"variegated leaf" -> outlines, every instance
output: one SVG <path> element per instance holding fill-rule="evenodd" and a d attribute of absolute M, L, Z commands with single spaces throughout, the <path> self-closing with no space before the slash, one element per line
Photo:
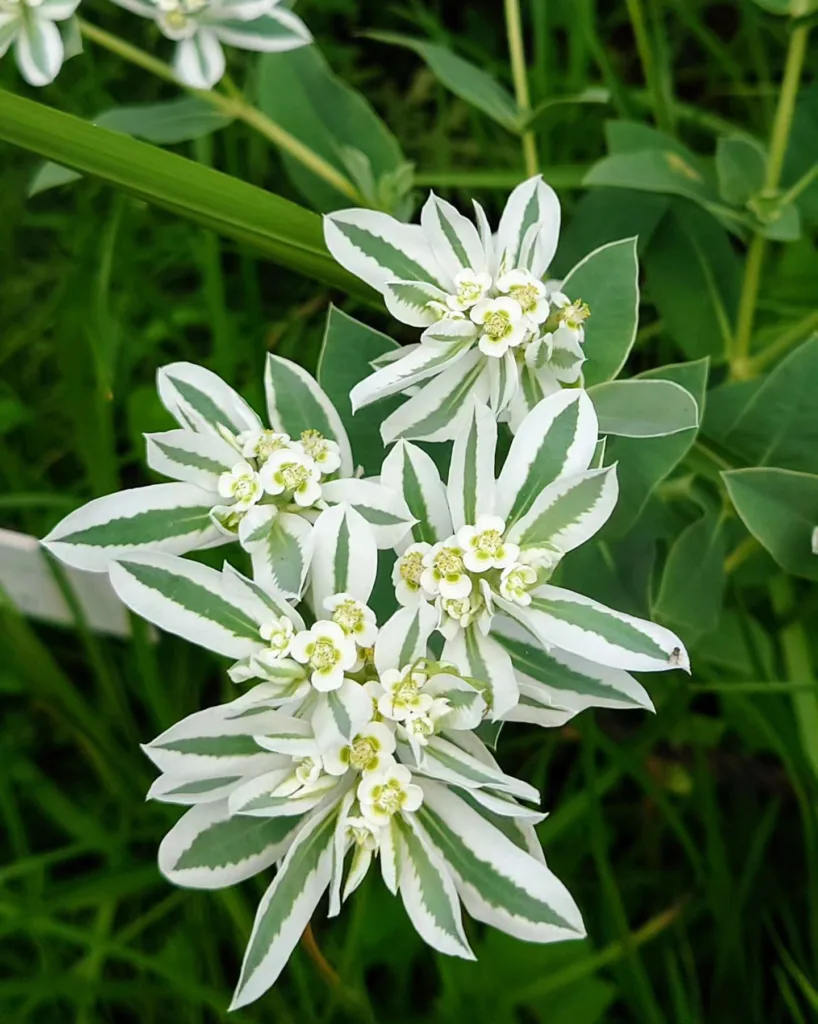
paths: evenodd
<path fill-rule="evenodd" d="M 254 819 L 246 817 L 229 817 L 227 799 L 216 802 L 200 804 L 189 809 L 164 838 L 159 848 L 158 861 L 160 871 L 174 884 L 184 887 L 206 889 L 218 889 L 233 885 L 267 869 L 283 856 L 302 822 L 302 817 L 283 817 L 272 819 Z"/>
<path fill-rule="evenodd" d="M 228 590 L 221 573 L 203 565 L 170 555 L 144 554 L 113 563 L 110 570 L 111 582 L 121 600 L 139 615 L 168 632 L 181 636 L 208 649 L 233 658 L 242 658 L 257 652 L 264 646 L 259 633 L 260 625 L 269 619 L 269 613 L 260 614 L 260 604 L 238 596 Z"/>
<path fill-rule="evenodd" d="M 331 875 L 333 840 L 338 810 L 337 806 L 312 817 L 300 830 L 272 883 L 261 900 L 243 961 L 240 978 L 230 1008 L 236 1010 L 256 1000 L 274 984 L 307 925 L 321 897 L 329 884 Z M 286 817 L 264 823 L 287 822 Z"/>
<path fill-rule="evenodd" d="M 413 607 L 404 607 L 395 612 L 380 629 L 375 644 L 374 658 L 376 667 L 379 673 L 392 669 L 403 669 L 411 665 L 419 658 L 425 656 L 428 640 L 437 623 L 437 614 L 433 606 L 424 601 Z"/>
<path fill-rule="evenodd" d="M 274 429 L 288 434 L 296 441 L 305 430 L 317 430 L 325 437 L 334 441 L 339 445 L 341 458 L 340 474 L 349 477 L 355 470 L 349 441 L 340 417 L 329 399 L 314 379 L 301 367 L 291 361 L 268 353 L 265 369 L 265 385 L 269 420 Z"/>
<path fill-rule="evenodd" d="M 382 293 L 389 281 L 420 281 L 443 287 L 442 272 L 421 228 L 416 225 L 406 225 L 383 213 L 359 209 L 351 209 L 332 213 L 324 218 L 324 235 L 328 250 L 341 265 Z"/>
<path fill-rule="evenodd" d="M 508 532 L 508 540 L 524 549 L 548 546 L 562 553 L 566 553 L 585 543 L 602 528 L 615 508 L 618 495 L 616 466 L 561 477 L 543 489 L 524 516 L 516 521 Z"/>
<path fill-rule="evenodd" d="M 42 542 L 58 559 L 75 568 L 95 572 L 106 571 L 113 560 L 142 551 L 156 551 L 179 555 L 197 549 L 226 543 L 228 539 L 212 522 L 209 514 L 214 502 L 213 494 L 191 484 L 167 483 L 117 492 L 94 500 L 71 513 L 55 526 Z"/>
<path fill-rule="evenodd" d="M 566 888 L 544 865 L 516 844 L 459 796 L 437 783 L 421 780 L 425 800 L 417 813 L 418 822 L 453 874 L 459 895 L 471 916 L 525 941 L 545 942 L 582 937 L 585 933 L 580 913 Z"/>
<path fill-rule="evenodd" d="M 466 789 L 476 789 L 487 788 L 503 792 L 534 803 L 539 803 L 539 794 L 536 788 L 527 783 L 488 766 L 441 736 L 431 736 L 423 751 L 423 762 L 419 769 L 420 773 Z"/>
<path fill-rule="evenodd" d="M 421 448 L 399 439 L 384 461 L 381 471 L 381 482 L 402 494 L 406 505 L 415 522 L 411 530 L 411 539 L 416 542 L 434 543 L 448 539 L 453 529 L 446 491 L 433 460 Z M 398 546 L 399 553 L 405 547 L 404 543 Z"/>
<path fill-rule="evenodd" d="M 485 371 L 486 358 L 478 351 L 470 350 L 452 366 L 439 374 L 383 421 L 380 433 L 386 445 L 400 437 L 430 441 L 443 441 L 455 438 L 468 416 L 472 399 L 488 401 L 488 377 Z"/>
<path fill-rule="evenodd" d="M 197 431 L 222 433 L 220 427 L 235 435 L 245 431 L 257 431 L 263 428 L 261 420 L 239 394 L 214 373 L 201 366 L 186 362 L 176 362 L 161 368 L 157 374 L 157 386 L 162 403 L 184 428 Z"/>
<path fill-rule="evenodd" d="M 479 515 L 493 513 L 495 501 L 494 463 L 497 440 L 497 426 L 494 417 L 485 405 L 475 402 L 463 427 L 453 444 L 447 489 L 448 502 L 455 531 L 468 524 L 474 525 Z"/>
<path fill-rule="evenodd" d="M 299 598 L 302 593 L 310 566 L 313 542 L 313 526 L 302 516 L 280 511 L 274 505 L 257 505 L 244 515 L 239 527 L 239 541 L 251 557 L 254 577 L 262 586 L 275 588 L 288 598 Z"/>
<path fill-rule="evenodd" d="M 474 336 L 474 325 L 463 323 L 465 329 L 461 331 L 462 337 L 458 339 L 425 342 L 414 347 L 400 358 L 392 360 L 353 387 L 350 394 L 353 411 L 357 411 L 382 398 L 405 391 L 454 365 L 466 355 Z"/>
<path fill-rule="evenodd" d="M 339 504 L 323 511 L 314 526 L 311 578 L 312 605 L 318 618 L 322 616 L 326 599 L 337 593 L 347 593 L 366 604 L 374 584 L 377 568 L 377 548 L 375 538 L 369 525 L 355 509 L 347 505 Z"/>
<path fill-rule="evenodd" d="M 331 776 L 322 776 L 318 783 L 284 795 L 275 795 L 274 790 L 292 774 L 292 766 L 276 770 L 252 778 L 233 791 L 229 798 L 229 806 L 231 814 L 270 818 L 304 815 L 313 810 L 325 800 L 330 800 L 335 796 L 334 792 L 341 784 L 341 779 Z"/>
<path fill-rule="evenodd" d="M 387 282 L 383 288 L 383 295 L 387 309 L 393 317 L 399 321 L 414 327 L 428 327 L 440 319 L 440 306 L 445 304 L 447 293 L 433 283 L 414 280 L 396 280 Z"/>
<path fill-rule="evenodd" d="M 484 636 L 476 624 L 472 623 L 467 629 L 458 631 L 453 638 L 447 641 L 443 653 L 443 660 L 454 664 L 463 675 L 471 679 L 477 685 L 487 685 L 488 693 L 484 695 L 488 702 L 490 694 L 491 718 L 497 720 L 516 704 L 518 697 L 517 683 L 509 655 L 491 636 Z"/>
<path fill-rule="evenodd" d="M 407 814 L 395 821 L 401 836 L 405 854 L 402 862 L 399 881 L 399 889 L 404 906 L 413 925 L 425 942 L 441 952 L 471 960 L 476 959 L 464 934 L 460 905 L 455 886 L 446 866 L 414 821 L 414 816 Z"/>
<path fill-rule="evenodd" d="M 146 796 L 146 800 L 156 800 L 160 802 L 183 805 L 192 805 L 213 802 L 226 799 L 235 788 L 244 781 L 245 775 L 235 774 L 207 777 L 187 778 L 172 774 L 164 774 L 158 777 L 151 786 Z M 274 755 L 271 755 L 270 763 L 272 767 Z"/>
<path fill-rule="evenodd" d="M 504 518 L 508 528 L 520 520 L 531 508 L 543 488 L 561 476 L 584 472 L 590 464 L 598 437 L 596 416 L 591 401 L 583 391 L 565 389 L 543 398 L 522 423 L 514 438 L 497 483 L 497 514 Z"/>
<path fill-rule="evenodd" d="M 536 234 L 536 241 L 531 249 L 528 267 L 537 278 L 542 277 L 549 265 L 556 249 L 560 226 L 560 208 L 556 193 L 538 176 L 525 180 L 513 190 L 508 199 L 499 224 L 495 245 L 498 263 L 505 254 L 509 268 L 520 264 L 524 241 L 531 228 L 536 225 L 540 226 Z"/>
<path fill-rule="evenodd" d="M 498 603 L 509 616 L 517 620 L 546 647 L 554 646 L 601 664 L 616 668 L 634 671 L 660 671 L 680 668 L 689 671 L 689 660 L 682 641 L 667 628 L 611 609 L 580 594 L 544 584 L 533 592 L 531 605 L 524 608 L 498 598 Z"/>
<path fill-rule="evenodd" d="M 251 20 L 218 20 L 213 29 L 218 38 L 225 44 L 249 51 L 271 52 L 281 52 L 304 46 L 312 41 L 312 36 L 300 18 L 282 7 L 277 6 L 270 9 L 261 17 Z"/>
<path fill-rule="evenodd" d="M 240 452 L 220 436 L 211 433 L 203 434 L 183 429 L 177 429 L 160 433 L 146 434 L 146 453 L 148 466 L 157 472 L 172 479 L 190 483 L 213 493 L 212 504 L 218 504 L 224 500 L 218 495 L 218 477 L 243 459 Z"/>
<path fill-rule="evenodd" d="M 355 509 L 369 525 L 379 549 L 393 548 L 409 534 L 413 519 L 400 491 L 374 479 L 359 479 L 349 478 L 330 481 L 323 488 L 323 498 L 329 504 L 345 504 Z"/>
<path fill-rule="evenodd" d="M 436 259 L 451 281 L 465 268 L 478 273 L 487 270 L 486 253 L 479 234 L 473 223 L 461 214 L 449 203 L 431 193 L 421 211 L 421 226 L 434 251 Z"/>

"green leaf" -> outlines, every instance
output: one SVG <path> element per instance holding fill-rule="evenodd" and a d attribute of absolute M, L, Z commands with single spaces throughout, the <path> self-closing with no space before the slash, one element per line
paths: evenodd
<path fill-rule="evenodd" d="M 724 569 L 725 547 L 722 518 L 714 513 L 707 513 L 684 529 L 675 540 L 668 555 L 654 612 L 662 620 L 684 629 L 692 641 L 691 633 L 702 635 L 715 627 L 721 614 L 725 578 Z"/>
<path fill-rule="evenodd" d="M 206 101 L 195 96 L 157 103 L 115 107 L 104 111 L 90 121 L 97 126 L 160 145 L 171 145 L 203 137 L 230 124 L 233 119 L 219 111 Z M 53 163 L 46 163 L 39 168 L 31 182 L 28 194 L 30 198 L 58 185 L 67 183 L 81 177 L 77 172 Z"/>
<path fill-rule="evenodd" d="M 584 186 L 595 187 L 599 186 L 633 189 L 685 197 L 701 204 L 718 202 L 717 195 L 698 167 L 672 149 L 656 149 L 613 154 L 604 158 L 591 168 L 583 182 Z"/>
<path fill-rule="evenodd" d="M 577 93 L 549 98 L 536 106 L 527 116 L 522 116 L 520 122 L 520 131 L 528 131 L 536 127 L 541 127 L 542 123 L 555 111 L 564 106 L 592 104 L 606 104 L 610 101 L 611 95 L 609 89 L 591 86 Z"/>
<path fill-rule="evenodd" d="M 696 427 L 666 437 L 646 438 L 630 438 L 610 437 L 606 450 L 606 462 L 611 463 L 618 462 L 619 500 L 606 528 L 610 535 L 619 537 L 627 533 L 643 509 L 651 492 L 671 471 L 690 449 L 696 436 Z M 637 380 L 671 380 L 685 388 L 695 398 L 701 415 L 704 409 L 709 362 L 706 358 L 695 362 L 676 364 L 638 374 Z"/>
<path fill-rule="evenodd" d="M 406 160 L 395 137 L 363 96 L 340 79 L 333 73 L 317 46 L 306 46 L 286 52 L 271 53 L 261 57 L 258 93 L 261 110 L 347 177 L 351 177 L 369 202 L 377 208 L 394 213 L 403 206 L 406 192 L 412 181 L 399 173 L 406 165 Z M 324 213 L 350 205 L 349 199 L 283 151 L 283 162 L 295 187 L 313 207 Z M 358 172 L 359 163 L 366 169 Z"/>
<path fill-rule="evenodd" d="M 631 437 L 654 437 L 671 435 L 698 426 L 698 406 L 692 395 L 678 384 L 670 381 L 627 380 L 609 382 L 593 386 L 589 390 L 599 421 L 599 433 L 604 434 Z"/>
<path fill-rule="evenodd" d="M 753 0 L 757 5 L 767 11 L 774 14 L 793 17 L 803 17 L 817 10 L 818 10 L 818 0 Z"/>
<path fill-rule="evenodd" d="M 636 335 L 639 297 L 636 239 L 632 238 L 607 244 L 591 253 L 569 272 L 562 285 L 562 291 L 573 300 L 582 300 L 588 304 L 591 314 L 585 325 L 585 338 L 584 347 L 586 358 L 583 369 L 586 386 L 615 378 L 624 365 Z"/>
<path fill-rule="evenodd" d="M 92 175 L 124 191 L 211 228 L 232 239 L 248 245 L 275 262 L 371 302 L 373 292 L 339 266 L 325 250 L 320 219 L 315 214 L 266 191 L 156 147 L 103 129 L 34 101 L 0 90 L 0 138 L 85 174 Z"/>
<path fill-rule="evenodd" d="M 392 339 L 358 321 L 332 305 L 328 313 L 322 348 L 318 359 L 317 380 L 337 410 L 349 436 L 356 465 L 363 466 L 365 475 L 378 475 L 385 452 L 378 432 L 382 420 L 400 405 L 402 399 L 397 397 L 383 400 L 374 407 L 365 407 L 353 415 L 349 394 L 355 384 L 371 374 L 373 360 L 400 348 Z"/>
<path fill-rule="evenodd" d="M 733 206 L 743 206 L 764 187 L 766 154 L 759 144 L 745 136 L 728 136 L 718 138 L 716 154 L 716 164 L 720 194 L 724 201 Z"/>
<path fill-rule="evenodd" d="M 736 392 L 737 405 L 744 401 L 743 408 L 722 426 L 716 421 L 711 421 L 711 436 L 740 459 L 751 465 L 772 466 L 809 472 L 818 471 L 818 417 L 815 400 L 815 383 L 818 378 L 818 335 L 814 335 L 785 358 L 757 388 Z"/>
<path fill-rule="evenodd" d="M 741 265 L 725 230 L 707 213 L 679 200 L 672 200 L 645 253 L 646 290 L 655 305 L 667 332 L 690 360 L 710 356 L 721 359 L 733 332 L 741 284 Z"/>
<path fill-rule="evenodd" d="M 818 581 L 818 556 L 814 549 L 814 532 L 818 523 L 818 476 L 776 468 L 753 468 L 726 472 L 722 474 L 735 507 L 748 529 L 782 567 L 792 574 Z"/>
<path fill-rule="evenodd" d="M 481 110 L 508 130 L 515 133 L 519 132 L 520 111 L 511 95 L 488 73 L 460 57 L 444 46 L 394 32 L 369 32 L 368 36 L 379 41 L 409 48 L 423 58 L 439 81 L 461 99 Z"/>

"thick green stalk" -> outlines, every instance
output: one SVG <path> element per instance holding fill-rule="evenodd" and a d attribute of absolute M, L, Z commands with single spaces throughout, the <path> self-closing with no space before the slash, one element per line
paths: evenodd
<path fill-rule="evenodd" d="M 524 119 L 531 110 L 528 85 L 519 0 L 505 0 L 505 12 L 511 67 L 517 103 L 521 115 Z M 526 174 L 530 177 L 538 173 L 539 165 L 536 147 L 536 139 L 533 131 L 527 130 L 522 133 L 522 146 Z"/>
<path fill-rule="evenodd" d="M 227 115 L 243 122 L 296 159 L 304 166 L 357 204 L 368 205 L 352 183 L 319 155 L 267 116 L 247 102 L 238 90 L 233 89 L 230 96 L 215 90 L 201 90 L 188 87 L 179 82 L 171 67 L 142 50 L 82 19 L 78 19 L 82 36 L 151 73 L 182 88 L 213 106 Z"/>
<path fill-rule="evenodd" d="M 773 196 L 778 189 L 791 130 L 794 111 L 809 38 L 809 24 L 798 24 L 792 30 L 786 59 L 785 70 L 771 134 L 765 171 L 764 192 Z M 737 319 L 734 342 L 730 356 L 731 376 L 736 379 L 746 379 L 751 373 L 749 354 L 761 276 L 768 239 L 756 234 L 749 247 Z"/>

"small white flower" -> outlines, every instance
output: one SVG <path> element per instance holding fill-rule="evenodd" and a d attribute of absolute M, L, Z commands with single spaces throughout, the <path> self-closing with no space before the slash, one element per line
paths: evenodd
<path fill-rule="evenodd" d="M 401 722 L 401 727 L 405 732 L 412 748 L 417 754 L 418 749 L 428 745 L 429 738 L 435 734 L 439 720 L 448 714 L 450 710 L 449 700 L 444 697 L 434 698 L 428 709 L 423 714 L 410 716 Z"/>
<path fill-rule="evenodd" d="M 412 715 L 424 715 L 433 705 L 434 698 L 429 694 L 422 691 L 428 677 L 425 673 L 410 666 L 402 670 L 392 669 L 382 672 L 380 678 L 383 693 L 378 700 L 378 712 L 385 717 L 394 721 L 403 721 Z"/>
<path fill-rule="evenodd" d="M 14 44 L 16 63 L 24 79 L 33 86 L 44 86 L 53 81 L 59 72 L 65 59 L 65 46 L 61 32 L 56 23 L 65 21 L 73 16 L 80 0 L 6 0 L 0 3 L 0 58 Z"/>
<path fill-rule="evenodd" d="M 507 600 L 526 607 L 531 604 L 530 589 L 537 583 L 538 575 L 536 571 L 532 566 L 518 563 L 514 563 L 503 569 L 499 589 L 501 596 Z"/>
<path fill-rule="evenodd" d="M 347 837 L 357 846 L 372 854 L 379 848 L 380 843 L 381 827 L 374 825 L 361 816 L 348 816 L 345 823 Z"/>
<path fill-rule="evenodd" d="M 318 430 L 310 429 L 302 432 L 296 445 L 300 450 L 314 461 L 323 475 L 330 475 L 339 469 L 341 464 L 340 447 L 336 442 L 324 437 Z"/>
<path fill-rule="evenodd" d="M 550 294 L 550 301 L 556 308 L 556 318 L 559 325 L 568 329 L 580 341 L 584 340 L 584 323 L 591 315 L 589 306 L 581 300 L 571 301 L 563 292 L 555 292 Z"/>
<path fill-rule="evenodd" d="M 528 330 L 528 325 L 520 305 L 515 299 L 507 297 L 492 299 L 483 299 L 471 308 L 470 317 L 473 322 L 483 328 L 479 338 L 478 347 L 485 355 L 499 358 L 503 356 L 510 347 L 516 347 L 522 343 Z"/>
<path fill-rule="evenodd" d="M 439 616 L 438 629 L 446 639 L 452 639 L 461 629 L 465 629 L 479 616 L 486 614 L 487 610 L 481 594 L 473 590 L 467 597 L 451 599 L 439 597 L 437 601 L 437 605 Z"/>
<path fill-rule="evenodd" d="M 287 449 L 273 452 L 262 468 L 259 475 L 265 491 L 273 496 L 291 492 L 294 502 L 302 507 L 308 507 L 316 503 L 321 498 L 321 488 L 320 484 L 321 470 L 311 457 L 300 451 Z"/>
<path fill-rule="evenodd" d="M 456 290 L 455 294 L 448 296 L 446 301 L 449 309 L 455 312 L 461 312 L 468 309 L 484 298 L 492 283 L 491 275 L 485 272 L 476 272 L 470 268 L 465 268 L 454 276 L 454 282 Z"/>
<path fill-rule="evenodd" d="M 550 308 L 545 284 L 527 270 L 516 269 L 504 273 L 497 281 L 497 291 L 507 294 L 518 302 L 524 314 L 533 325 L 539 325 L 547 320 Z"/>
<path fill-rule="evenodd" d="M 424 542 L 419 542 L 410 545 L 403 554 L 397 558 L 392 571 L 392 579 L 397 600 L 403 606 L 415 605 L 427 596 L 421 584 L 421 579 L 424 569 L 423 557 L 431 550 L 431 545 Z"/>
<path fill-rule="evenodd" d="M 505 522 L 501 517 L 493 515 L 480 515 L 474 526 L 468 525 L 462 527 L 457 534 L 457 544 L 462 549 L 464 566 L 471 572 L 480 573 L 495 568 L 502 569 L 516 561 L 519 554 L 519 545 L 503 541 Z"/>
<path fill-rule="evenodd" d="M 236 511 L 245 511 L 254 505 L 263 496 L 264 490 L 259 476 L 250 464 L 246 462 L 238 462 L 232 469 L 221 474 L 218 481 L 218 490 L 220 495 L 225 498 L 234 498 L 232 509 Z"/>
<path fill-rule="evenodd" d="M 260 627 L 260 635 L 268 644 L 268 654 L 275 659 L 283 658 L 288 655 L 294 635 L 294 627 L 292 621 L 282 615 L 281 617 L 272 619 Z"/>
<path fill-rule="evenodd" d="M 414 812 L 422 805 L 423 793 L 419 786 L 412 784 L 410 770 L 404 765 L 396 764 L 383 772 L 372 774 L 362 779 L 357 788 L 357 796 L 361 806 L 361 813 L 366 820 L 375 825 L 388 824 L 394 814 L 401 812 Z"/>
<path fill-rule="evenodd" d="M 273 430 L 261 430 L 257 431 L 245 431 L 238 435 L 236 439 L 241 446 L 242 453 L 245 458 L 254 458 L 262 465 L 274 452 L 287 448 L 290 444 L 290 437 L 285 433 L 280 433 Z"/>
<path fill-rule="evenodd" d="M 340 626 L 346 635 L 353 638 L 357 646 L 364 648 L 372 647 L 377 637 L 378 631 L 375 614 L 368 606 L 345 593 L 340 593 L 324 600 L 324 608 L 332 613 L 332 621 Z"/>
<path fill-rule="evenodd" d="M 337 623 L 325 621 L 318 621 L 310 629 L 297 633 L 290 645 L 290 656 L 297 661 L 308 666 L 312 670 L 311 683 L 315 689 L 324 692 L 337 689 L 342 685 L 345 671 L 353 667 L 357 659 L 356 649 L 354 640 L 346 635 Z"/>
<path fill-rule="evenodd" d="M 289 774 L 270 790 L 270 795 L 277 798 L 283 798 L 297 795 L 303 796 L 318 788 L 322 788 L 327 785 L 321 756 L 316 753 L 311 755 L 298 758 L 293 761 L 293 769 Z"/>
<path fill-rule="evenodd" d="M 451 537 L 448 542 L 435 544 L 423 557 L 424 569 L 420 578 L 420 583 L 424 590 L 432 596 L 441 595 L 446 598 L 460 598 L 468 596 L 472 589 L 472 581 L 465 571 L 462 550 L 454 544 L 455 538 Z"/>
<path fill-rule="evenodd" d="M 324 751 L 324 766 L 328 773 L 338 776 L 351 769 L 365 775 L 386 770 L 394 763 L 393 753 L 396 745 L 394 734 L 388 726 L 382 722 L 373 721 L 363 728 L 350 742 Z"/>

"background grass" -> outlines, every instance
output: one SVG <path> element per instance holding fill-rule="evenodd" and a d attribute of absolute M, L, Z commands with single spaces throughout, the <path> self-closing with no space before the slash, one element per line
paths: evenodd
<path fill-rule="evenodd" d="M 771 560 L 759 552 L 728 561 L 729 616 L 694 648 L 694 676 L 648 680 L 659 714 L 587 712 L 561 731 L 509 726 L 500 741 L 504 767 L 539 786 L 551 815 L 539 830 L 550 865 L 572 890 L 587 920 L 588 940 L 554 947 L 528 946 L 468 922 L 479 963 L 450 961 L 426 949 L 374 874 L 336 922 L 317 917 L 313 934 L 336 974 L 317 965 L 308 942 L 297 949 L 278 986 L 256 1005 L 229 1018 L 247 1022 L 448 1021 L 589 1024 L 599 1021 L 736 1024 L 816 1020 L 818 951 L 815 737 L 796 722 L 795 702 L 813 678 L 816 590 L 781 580 L 770 595 Z M 0 614 L 0 1018 L 1 1022 L 195 1024 L 228 1019 L 225 1012 L 264 877 L 219 894 L 172 890 L 155 869 L 155 848 L 177 811 L 142 801 L 153 772 L 137 746 L 180 717 L 231 694 L 217 659 L 168 636 L 155 644 L 136 620 L 131 643 L 30 623 L 5 606 Z M 0 160 L 0 523 L 41 537 L 65 513 L 95 495 L 147 481 L 141 433 L 170 425 L 152 386 L 156 366 L 178 358 L 201 361 L 226 377 L 258 406 L 263 352 L 270 349 L 314 368 L 330 294 L 197 228 L 88 181 L 27 201 L 24 191 L 37 161 L 5 146 Z M 567 220 L 581 212 L 562 244 L 563 266 L 589 230 L 580 177 L 604 152 L 604 119 L 668 117 L 686 143 L 709 155 L 725 123 L 766 137 L 783 65 L 787 27 L 747 0 L 713 3 L 696 0 L 523 0 L 533 102 L 600 84 L 611 91 L 610 107 L 562 108 L 536 133 L 541 165 L 562 198 Z M 444 90 L 413 54 L 360 38 L 367 28 L 414 32 L 457 44 L 459 52 L 510 84 L 501 8 L 496 0 L 383 4 L 378 0 L 302 0 L 298 7 L 335 71 L 366 94 L 417 166 L 418 181 L 463 204 L 474 194 L 497 216 L 508 188 L 522 177 L 519 142 Z M 86 117 L 110 105 L 171 97 L 173 89 L 93 49 L 36 98 Z M 294 195 L 274 150 L 239 124 L 179 151 L 285 195 Z M 816 248 L 807 237 L 778 258 L 761 292 L 760 310 L 769 320 L 815 310 Z M 632 537 L 613 553 L 618 572 L 590 559 L 582 568 L 591 594 L 617 585 L 630 607 L 651 609 L 658 580 Z M 647 289 L 631 373 L 685 357 Z M 145 24 L 109 4 L 88 0 L 85 15 L 153 50 L 158 43 Z M 648 96 L 631 20 L 634 8 L 645 13 L 664 110 Z M 693 452 L 667 487 L 669 533 L 679 526 L 672 493 L 697 466 Z M 639 233 L 652 201 L 646 196 L 638 219 L 628 205 L 614 234 Z M 413 333 L 367 309 L 366 321 L 407 341 Z M 0 85 L 27 93 L 8 59 L 0 65 Z"/>

